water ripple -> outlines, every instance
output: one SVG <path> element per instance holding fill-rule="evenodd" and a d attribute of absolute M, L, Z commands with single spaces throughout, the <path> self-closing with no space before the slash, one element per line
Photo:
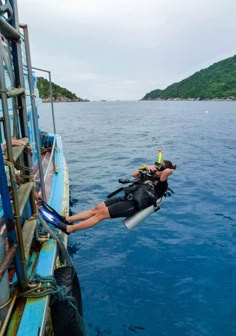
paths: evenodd
<path fill-rule="evenodd" d="M 131 233 L 127 230 L 120 219 L 104 221 L 92 229 L 71 234 L 69 240 L 70 251 L 81 281 L 84 307 L 84 316 L 89 336 L 105 335 L 120 336 L 126 335 L 159 336 L 234 336 L 236 327 L 236 293 L 235 289 L 236 275 L 236 209 L 235 205 L 236 193 L 236 177 L 234 170 L 236 163 L 236 129 L 235 102 L 96 102 L 83 104 L 56 104 L 55 109 L 58 132 L 62 135 L 65 153 L 70 173 L 71 197 L 71 209 L 73 213 L 89 208 L 106 198 L 107 194 L 119 187 L 118 179 L 129 177 L 134 169 L 144 163 L 154 162 L 157 157 L 157 148 L 162 147 L 164 158 L 177 162 L 177 170 L 170 178 L 170 186 L 176 193 L 163 204 L 161 211 L 151 216 Z M 40 116 L 40 121 L 43 129 L 48 130 L 48 104 L 43 104 Z"/>

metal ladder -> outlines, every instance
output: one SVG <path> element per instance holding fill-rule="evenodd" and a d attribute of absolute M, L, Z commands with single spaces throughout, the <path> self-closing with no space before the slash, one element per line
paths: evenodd
<path fill-rule="evenodd" d="M 6 3 L 4 11 L 0 5 L 0 13 L 5 15 L 0 16 L 0 31 L 1 35 L 0 48 L 0 95 L 1 99 L 3 116 L 1 121 L 6 143 L 5 159 L 10 167 L 10 185 L 12 193 L 12 203 L 6 188 L 2 185 L 0 189 L 7 227 L 8 236 L 10 247 L 3 260 L 0 265 L 0 279 L 7 270 L 14 257 L 17 277 L 20 289 L 25 290 L 28 286 L 28 281 L 26 259 L 28 258 L 31 244 L 36 226 L 36 221 L 35 217 L 36 211 L 32 166 L 30 154 L 26 154 L 24 151 L 28 143 L 28 131 L 27 110 L 25 94 L 23 67 L 21 44 L 21 37 L 17 11 L 16 2 Z M 32 77 L 27 26 L 22 26 L 25 40 L 28 78 L 29 83 L 33 118 L 36 147 L 38 154 L 38 161 L 42 194 L 45 195 L 42 164 L 40 154 L 40 146 L 37 123 L 37 114 L 33 92 Z M 21 160 L 27 169 L 27 172 L 22 185 L 18 188 L 15 181 L 14 168 L 17 160 Z M 24 145 L 15 147 L 12 146 L 12 137 L 13 135 L 24 140 Z M 13 105 L 13 132 L 12 132 L 9 108 L 9 101 L 11 98 Z M 12 86 L 9 90 L 7 87 L 5 75 L 6 71 L 8 71 Z M 22 225 L 22 217 L 29 206 L 29 216 Z M 7 45 L 6 49 L 4 43 Z M 8 14 L 9 18 L 6 18 Z"/>

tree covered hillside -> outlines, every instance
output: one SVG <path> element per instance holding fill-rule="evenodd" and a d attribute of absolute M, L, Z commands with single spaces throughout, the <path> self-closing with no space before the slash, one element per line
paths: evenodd
<path fill-rule="evenodd" d="M 56 101 L 83 101 L 82 99 L 78 97 L 73 93 L 66 89 L 52 82 L 52 86 L 53 100 Z M 49 81 L 46 79 L 42 77 L 38 77 L 37 80 L 37 87 L 39 91 L 39 96 L 45 101 L 49 100 L 50 98 Z"/>
<path fill-rule="evenodd" d="M 172 84 L 162 91 L 158 89 L 150 92 L 145 95 L 142 100 L 169 99 L 197 99 L 201 100 L 206 99 L 236 99 L 236 55 L 216 63 L 207 68 L 202 70 L 183 80 L 177 83 Z"/>

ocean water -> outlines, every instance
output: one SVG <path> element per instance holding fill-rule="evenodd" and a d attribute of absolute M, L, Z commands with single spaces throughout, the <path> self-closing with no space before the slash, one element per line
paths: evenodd
<path fill-rule="evenodd" d="M 152 163 L 156 160 L 158 147 L 163 149 L 163 157 L 177 163 L 177 169 L 169 179 L 169 185 L 176 192 L 166 200 L 158 213 L 152 215 L 133 231 L 128 231 L 120 219 L 103 221 L 93 228 L 69 235 L 69 249 L 81 282 L 84 311 L 84 318 L 88 336 L 200 336 L 232 336 L 236 334 L 236 135 L 236 102 L 92 102 L 90 103 L 59 103 L 54 105 L 58 131 L 62 136 L 64 143 L 64 149 L 70 173 L 71 211 L 75 213 L 87 209 L 104 200 L 109 193 L 119 187 L 118 178 L 129 178 L 131 173 L 143 163 Z M 51 130 L 50 104 L 43 104 L 40 108 L 40 123 L 45 130 Z"/>

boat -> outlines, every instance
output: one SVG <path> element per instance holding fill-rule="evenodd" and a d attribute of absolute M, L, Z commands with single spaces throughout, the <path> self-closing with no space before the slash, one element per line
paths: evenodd
<path fill-rule="evenodd" d="M 0 118 L 0 139 L 2 150 L 0 150 L 0 335 L 20 335 L 24 336 L 49 335 L 85 335 L 81 294 L 79 280 L 67 250 L 67 244 L 68 236 L 42 218 L 39 213 L 37 203 L 39 196 L 60 215 L 67 216 L 69 212 L 69 175 L 67 165 L 64 157 L 62 139 L 56 131 L 51 85 L 50 85 L 53 132 L 48 134 L 39 128 L 38 111 L 40 100 L 38 95 L 36 71 L 46 71 L 51 84 L 51 71 L 32 67 L 31 60 L 28 28 L 27 24 L 19 24 L 17 0 L 0 2 L 0 32 L 1 36 L 0 51 L 0 95 L 1 99 Z"/>

